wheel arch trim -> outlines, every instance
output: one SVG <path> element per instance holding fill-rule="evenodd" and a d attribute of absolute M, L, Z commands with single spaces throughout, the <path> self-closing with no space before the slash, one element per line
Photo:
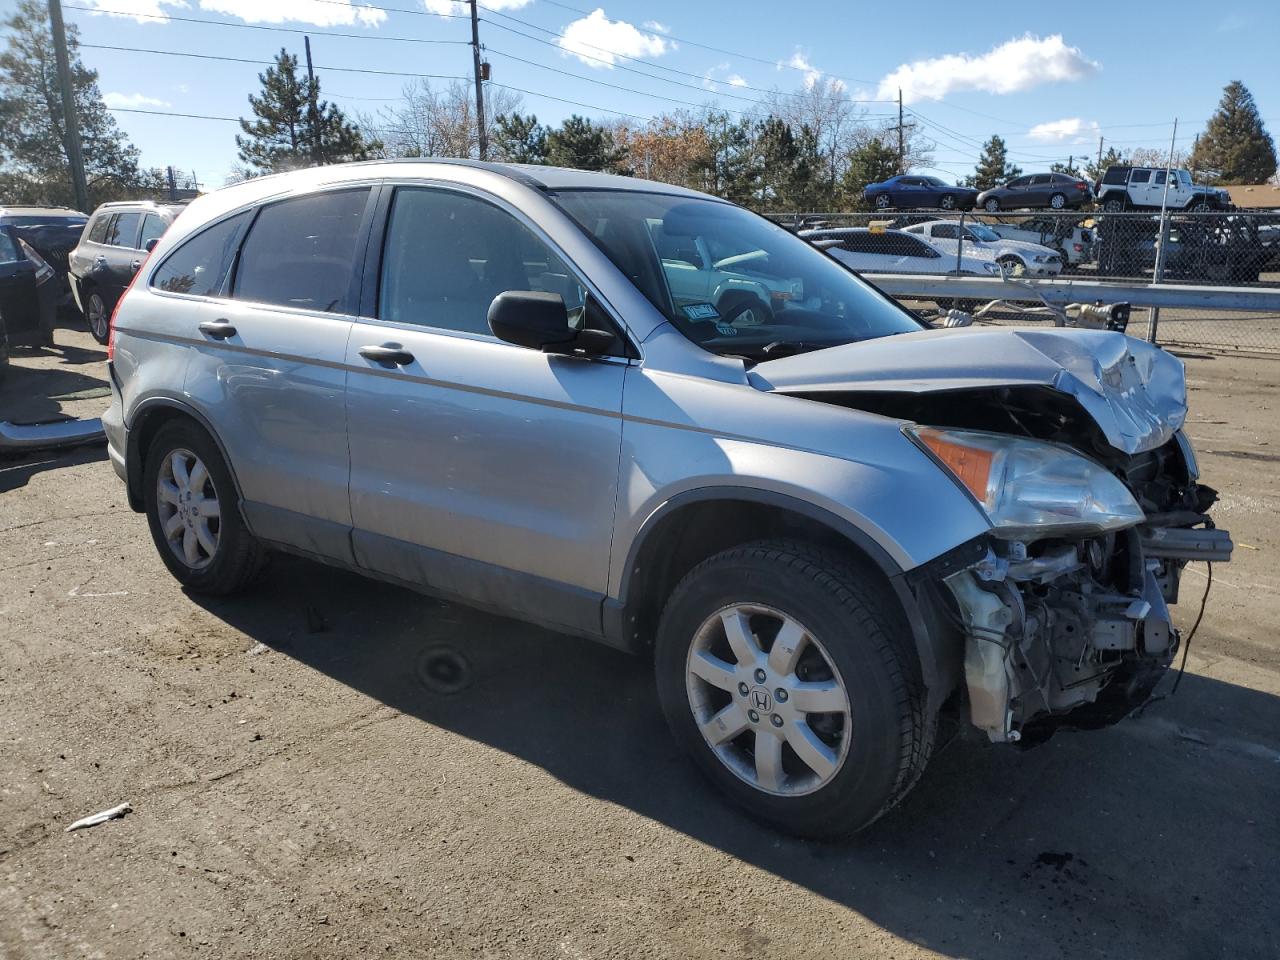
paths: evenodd
<path fill-rule="evenodd" d="M 131 411 L 127 431 L 126 451 L 127 493 L 130 507 L 140 513 L 146 508 L 142 485 L 144 464 L 144 452 L 141 448 L 142 426 L 157 414 L 166 411 L 188 417 L 204 429 L 217 447 L 235 486 L 237 503 L 243 503 L 243 494 L 235 467 L 219 434 L 207 417 L 184 399 L 171 395 L 161 394 L 148 397 L 136 403 Z"/>

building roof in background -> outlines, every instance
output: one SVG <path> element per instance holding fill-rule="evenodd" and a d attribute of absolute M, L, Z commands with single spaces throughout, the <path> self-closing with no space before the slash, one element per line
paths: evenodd
<path fill-rule="evenodd" d="M 1280 184 L 1263 184 L 1261 185 L 1233 185 L 1224 187 L 1229 193 L 1232 201 L 1238 208 L 1256 208 L 1275 209 L 1280 208 Z"/>

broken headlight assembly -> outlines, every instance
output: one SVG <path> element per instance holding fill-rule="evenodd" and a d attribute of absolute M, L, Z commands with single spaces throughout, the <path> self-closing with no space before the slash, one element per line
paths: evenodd
<path fill-rule="evenodd" d="M 1104 467 L 1063 445 L 978 431 L 946 429 L 912 425 L 904 431 L 960 484 L 981 506 L 1001 539 L 1032 541 L 1049 537 L 1092 535 L 1135 525 L 1143 522 L 1145 514 L 1125 485 Z"/>

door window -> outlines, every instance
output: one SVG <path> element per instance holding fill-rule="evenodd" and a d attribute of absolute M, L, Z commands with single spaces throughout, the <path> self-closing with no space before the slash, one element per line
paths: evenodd
<path fill-rule="evenodd" d="M 328 191 L 276 202 L 263 207 L 254 221 L 243 244 L 236 272 L 233 295 L 238 299 L 323 312 L 352 312 L 348 302 L 359 232 L 369 193 L 368 188 Z"/>
<path fill-rule="evenodd" d="M 1048 185 L 1051 181 L 1051 176 L 1046 174 L 1036 175 L 1031 178 L 1031 184 L 1034 186 L 1039 186 Z"/>
<path fill-rule="evenodd" d="M 958 226 L 951 224 L 941 224 L 934 227 L 932 231 L 932 236 L 936 239 L 958 239 L 960 235 Z"/>
<path fill-rule="evenodd" d="M 0 229 L 0 263 L 7 263 L 19 261 L 20 257 L 15 244 L 9 234 L 6 230 Z"/>
<path fill-rule="evenodd" d="M 147 244 L 152 240 L 157 240 L 165 233 L 166 225 L 161 217 L 155 214 L 147 214 L 144 218 L 138 244 L 139 249 L 145 249 Z"/>
<path fill-rule="evenodd" d="M 151 284 L 153 288 L 167 292 L 206 296 L 216 296 L 221 292 L 233 259 L 236 240 L 249 214 L 241 213 L 217 223 L 183 242 L 173 253 L 168 256 L 152 277 Z"/>
<path fill-rule="evenodd" d="M 1020 189 L 1026 187 L 1030 181 L 1030 177 L 1021 177 L 1010 181 L 1005 185 L 1009 189 Z"/>
<path fill-rule="evenodd" d="M 91 228 L 88 234 L 88 241 L 95 243 L 104 243 L 106 239 L 108 228 L 112 219 L 112 215 L 100 215 L 95 219 Z"/>
<path fill-rule="evenodd" d="M 1130 182 L 1132 185 L 1146 184 L 1150 181 L 1152 170 L 1142 169 L 1144 170 L 1134 170 L 1131 175 Z"/>
<path fill-rule="evenodd" d="M 541 291 L 561 294 L 569 313 L 569 326 L 580 327 L 587 293 L 561 258 L 514 217 L 490 203 L 470 195 L 426 188 L 399 188 L 393 200 L 382 257 L 378 319 L 417 324 L 468 333 L 491 335 L 486 316 L 493 298 L 506 291 Z"/>
<path fill-rule="evenodd" d="M 129 248 L 134 248 L 141 217 L 139 212 L 117 214 L 108 231 L 106 241 L 107 245 Z"/>

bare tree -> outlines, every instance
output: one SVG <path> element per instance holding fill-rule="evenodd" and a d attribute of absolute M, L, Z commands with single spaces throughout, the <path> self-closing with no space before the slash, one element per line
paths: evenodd
<path fill-rule="evenodd" d="M 455 80 L 446 87 L 435 90 L 427 80 L 416 79 L 403 86 L 401 101 L 373 113 L 356 113 L 356 120 L 359 127 L 382 144 L 381 156 L 385 158 L 410 157 L 450 157 L 473 158 L 479 156 L 473 87 Z M 523 97 L 504 88 L 490 87 L 486 92 L 486 127 L 491 139 L 496 116 L 520 111 Z"/>

